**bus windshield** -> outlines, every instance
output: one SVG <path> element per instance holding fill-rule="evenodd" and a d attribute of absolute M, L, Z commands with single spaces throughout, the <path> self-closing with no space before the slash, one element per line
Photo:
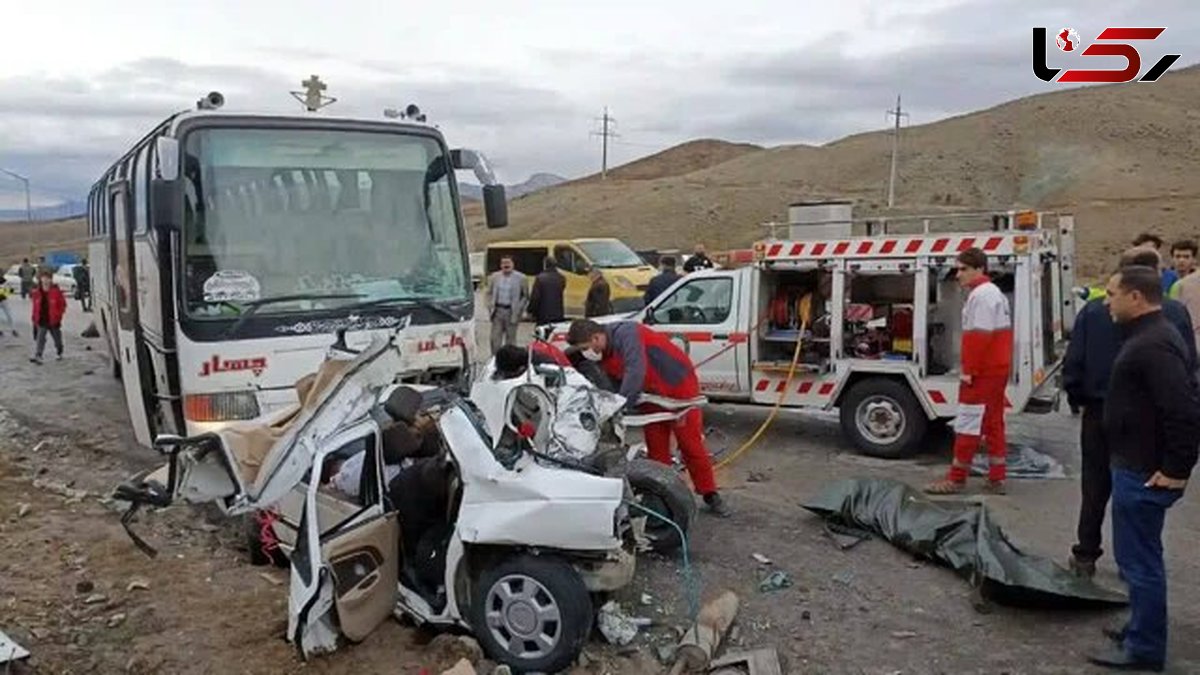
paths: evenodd
<path fill-rule="evenodd" d="M 183 260 L 187 314 L 194 318 L 238 316 L 257 304 L 257 316 L 330 309 L 364 303 L 387 306 L 389 301 L 459 301 L 469 299 L 470 287 L 456 206 L 451 190 L 452 170 L 442 144 L 436 138 L 414 134 L 323 129 L 245 128 L 201 128 L 187 134 L 182 172 L 184 180 Z"/>
<path fill-rule="evenodd" d="M 596 268 L 620 268 L 639 267 L 645 265 L 644 261 L 631 249 L 625 244 L 618 240 L 596 240 L 575 242 Z"/>

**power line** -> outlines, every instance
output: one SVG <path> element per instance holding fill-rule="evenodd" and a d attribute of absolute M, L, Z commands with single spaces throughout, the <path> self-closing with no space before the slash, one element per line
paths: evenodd
<path fill-rule="evenodd" d="M 616 120 L 610 116 L 606 105 L 602 117 L 596 119 L 602 124 L 601 130 L 591 132 L 591 136 L 598 136 L 602 137 L 602 155 L 601 176 L 602 180 L 606 179 L 608 159 L 608 149 L 609 139 L 619 137 L 615 130 Z"/>
<path fill-rule="evenodd" d="M 897 98 L 896 109 L 887 111 L 886 116 L 895 118 L 895 124 L 893 134 L 893 139 L 887 205 L 891 209 L 894 205 L 895 185 L 897 166 L 898 147 L 901 123 L 901 118 L 907 118 L 908 114 L 902 111 L 901 104 L 901 98 L 898 93 Z"/>

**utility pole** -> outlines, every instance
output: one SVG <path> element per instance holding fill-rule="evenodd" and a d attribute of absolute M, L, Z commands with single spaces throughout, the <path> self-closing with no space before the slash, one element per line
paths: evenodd
<path fill-rule="evenodd" d="M 616 120 L 609 115 L 608 107 L 605 107 L 602 117 L 597 120 L 601 122 L 601 131 L 591 133 L 591 135 L 602 137 L 602 159 L 601 176 L 602 180 L 606 179 L 608 158 L 608 148 L 609 138 L 615 138 L 620 136 L 615 131 Z"/>
<path fill-rule="evenodd" d="M 0 168 L 0 172 L 13 178 L 23 183 L 25 200 L 27 224 L 30 228 L 29 252 L 31 256 L 34 252 L 33 235 L 32 223 L 33 223 L 31 206 L 30 185 L 28 177 L 16 173 L 2 168 Z"/>
<path fill-rule="evenodd" d="M 892 151 L 887 204 L 888 208 L 894 207 L 895 187 L 897 168 L 898 147 L 901 123 L 901 117 L 908 117 L 908 114 L 902 111 L 901 104 L 901 98 L 898 93 L 896 107 L 896 109 L 887 111 L 887 117 L 895 117 L 895 123 L 893 135 Z"/>

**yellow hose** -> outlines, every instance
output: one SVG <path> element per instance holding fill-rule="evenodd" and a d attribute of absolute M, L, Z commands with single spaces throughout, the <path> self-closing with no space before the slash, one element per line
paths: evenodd
<path fill-rule="evenodd" d="M 727 466 L 758 442 L 766 430 L 777 416 L 790 389 L 802 351 L 803 343 L 802 337 L 807 328 L 807 321 L 801 325 L 797 341 L 796 348 L 790 365 L 788 375 L 777 401 L 769 415 L 751 437 L 729 456 L 716 464 L 713 470 L 718 470 Z"/>

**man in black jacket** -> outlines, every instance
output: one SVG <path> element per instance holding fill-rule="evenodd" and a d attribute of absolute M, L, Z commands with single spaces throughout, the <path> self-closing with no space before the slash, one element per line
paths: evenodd
<path fill-rule="evenodd" d="M 615 313 L 611 300 L 611 290 L 601 270 L 593 267 L 589 274 L 591 284 L 585 302 L 585 318 L 590 318 L 611 315 Z"/>
<path fill-rule="evenodd" d="M 660 260 L 661 272 L 651 279 L 644 294 L 644 304 L 648 305 L 681 278 L 676 269 L 676 259 L 672 256 L 665 256 Z"/>
<path fill-rule="evenodd" d="M 1097 561 L 1102 555 L 1102 531 L 1112 487 L 1109 454 L 1102 425 L 1106 397 L 1113 363 L 1121 346 L 1119 333 L 1103 298 L 1088 303 L 1076 318 L 1064 363 L 1064 387 L 1072 410 L 1082 409 L 1081 442 L 1081 501 L 1077 532 L 1078 539 L 1071 552 L 1070 566 L 1077 575 L 1090 577 L 1094 575 Z M 1162 314 L 1186 340 L 1191 335 L 1191 318 L 1185 306 L 1173 300 L 1163 300 Z M 1123 266 L 1138 265 L 1158 269 L 1158 255 L 1152 250 L 1137 249 L 1127 252 L 1120 261 Z M 1192 339 L 1188 344 L 1188 359 L 1194 371 L 1197 360 L 1195 343 Z"/>
<path fill-rule="evenodd" d="M 538 326 L 565 321 L 564 298 L 566 283 L 565 277 L 558 271 L 556 262 L 551 256 L 544 259 L 544 271 L 536 276 L 532 286 L 528 311 Z"/>
<path fill-rule="evenodd" d="M 1185 342 L 1163 315 L 1161 277 L 1154 267 L 1133 266 L 1122 268 L 1108 283 L 1107 302 L 1114 321 L 1119 325 L 1124 340 L 1113 366 L 1104 414 L 1103 427 L 1113 466 L 1113 518 L 1114 554 L 1122 577 L 1129 586 L 1131 617 L 1123 630 L 1111 633 L 1114 643 L 1106 650 L 1088 657 L 1092 663 L 1112 669 L 1161 671 L 1165 663 L 1167 639 L 1167 592 L 1162 540 L 1166 511 L 1181 497 L 1196 462 L 1200 440 L 1200 393 Z"/>
<path fill-rule="evenodd" d="M 715 265 L 713 261 L 707 255 L 705 246 L 702 244 L 697 244 L 694 250 L 694 254 L 688 258 L 684 265 L 684 270 L 685 274 L 690 274 L 697 271 L 709 269 L 713 269 Z"/>

